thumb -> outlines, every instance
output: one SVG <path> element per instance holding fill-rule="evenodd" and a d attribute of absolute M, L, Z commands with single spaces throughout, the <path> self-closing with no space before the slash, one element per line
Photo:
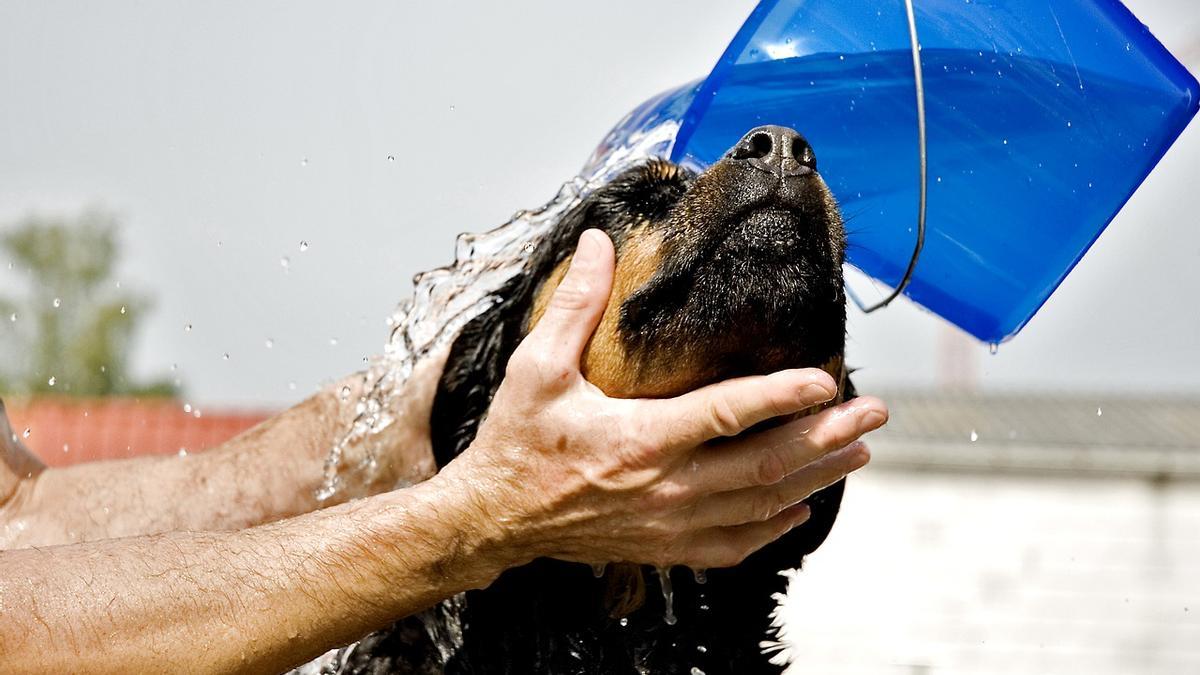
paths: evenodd
<path fill-rule="evenodd" d="M 614 248 L 608 236 L 599 230 L 589 229 L 582 234 L 568 270 L 553 294 L 543 315 L 521 346 L 535 355 L 560 368 L 577 369 L 584 349 L 604 312 L 612 288 L 615 260 Z"/>

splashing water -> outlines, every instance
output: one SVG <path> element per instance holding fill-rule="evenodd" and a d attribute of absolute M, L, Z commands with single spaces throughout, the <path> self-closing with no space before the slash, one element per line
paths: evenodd
<path fill-rule="evenodd" d="M 354 417 L 349 429 L 330 450 L 325 461 L 323 481 L 315 496 L 324 503 L 344 487 L 341 462 L 349 447 L 361 446 L 363 459 L 354 467 L 358 480 L 369 483 L 376 464 L 375 436 L 396 422 L 395 413 L 406 382 L 419 362 L 450 343 L 467 323 L 501 301 L 496 293 L 526 268 L 538 243 L 553 230 L 561 218 L 589 193 L 626 168 L 651 156 L 666 156 L 679 124 L 670 120 L 631 137 L 626 144 L 609 152 L 602 161 L 592 160 L 581 175 L 565 183 L 554 198 L 538 209 L 518 211 L 506 224 L 483 234 L 463 233 L 457 238 L 454 263 L 414 276 L 413 297 L 401 302 L 387 322 L 391 330 L 382 355 L 373 358 L 361 376 L 360 396 L 342 405 L 353 405 Z"/>
<path fill-rule="evenodd" d="M 360 395 L 352 402 L 347 395 L 341 405 L 353 405 L 354 417 L 349 429 L 331 448 L 325 461 L 322 485 L 314 495 L 324 503 L 347 486 L 339 472 L 347 448 L 362 446 L 364 458 L 354 467 L 358 480 L 369 483 L 376 465 L 375 436 L 396 422 L 395 412 L 407 380 L 420 362 L 451 342 L 466 324 L 501 300 L 496 293 L 525 269 L 539 242 L 552 231 L 561 219 L 589 193 L 625 169 L 652 156 L 668 157 L 679 124 L 670 120 L 633 135 L 620 147 L 602 147 L 607 152 L 593 156 L 580 175 L 565 183 L 554 198 L 538 209 L 518 211 L 507 223 L 485 234 L 462 234 L 457 238 L 454 263 L 415 276 L 413 296 L 401 302 L 386 322 L 391 331 L 382 354 L 372 358 L 361 376 Z M 303 675 L 339 673 L 359 642 L 329 652 L 291 672 Z M 459 646 L 443 627 L 425 623 L 444 659 Z M 667 577 L 668 623 L 675 623 Z M 627 617 L 619 622 L 622 627 L 629 625 Z"/>

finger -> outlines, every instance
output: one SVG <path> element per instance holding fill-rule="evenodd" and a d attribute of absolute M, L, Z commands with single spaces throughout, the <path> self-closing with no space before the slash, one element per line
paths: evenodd
<path fill-rule="evenodd" d="M 717 437 L 733 436 L 766 419 L 792 414 L 829 400 L 836 394 L 837 388 L 831 376 L 819 369 L 784 370 L 769 375 L 738 378 L 707 386 L 672 399 L 646 401 L 641 409 L 646 416 L 643 427 L 660 436 L 654 440 L 667 451 L 689 450 L 704 442 Z"/>
<path fill-rule="evenodd" d="M 775 485 L 750 488 L 715 494 L 696 503 L 689 521 L 690 526 L 698 528 L 738 525 L 769 520 L 818 491 L 835 483 L 869 462 L 870 454 L 865 444 L 859 441 L 844 448 L 824 456 L 795 472 Z"/>
<path fill-rule="evenodd" d="M 719 568 L 736 566 L 752 553 L 781 537 L 795 527 L 808 520 L 811 515 L 809 507 L 801 502 L 766 521 L 750 523 L 732 527 L 719 527 L 706 530 L 697 535 L 689 551 L 699 564 L 705 567 Z"/>
<path fill-rule="evenodd" d="M 774 484 L 820 457 L 850 445 L 861 436 L 884 425 L 888 418 L 887 408 L 878 398 L 860 397 L 780 426 L 715 446 L 705 446 L 698 449 L 682 471 L 685 477 L 680 480 L 697 494 L 704 494 Z"/>
<path fill-rule="evenodd" d="M 518 348 L 517 352 L 536 355 L 539 360 L 557 367 L 577 370 L 584 348 L 598 324 L 608 302 L 613 281 L 615 253 L 610 238 L 600 230 L 589 229 L 582 234 L 565 276 L 555 290 L 543 315 Z"/>

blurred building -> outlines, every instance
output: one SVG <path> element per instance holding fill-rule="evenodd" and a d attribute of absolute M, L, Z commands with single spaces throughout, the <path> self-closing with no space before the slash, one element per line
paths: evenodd
<path fill-rule="evenodd" d="M 838 526 L 794 581 L 785 608 L 796 663 L 788 673 L 1149 674 L 1200 673 L 1200 399 L 1099 399 L 1081 396 L 994 396 L 896 393 L 884 396 L 893 411 L 890 425 L 872 438 L 873 464 L 851 479 Z"/>
<path fill-rule="evenodd" d="M 121 398 L 79 399 L 64 397 L 40 397 L 31 399 L 5 399 L 13 432 L 23 436 L 22 442 L 49 466 L 63 466 L 86 461 L 126 458 L 141 455 L 192 453 L 215 446 L 258 424 L 270 415 L 261 411 L 202 411 L 174 400 Z"/>

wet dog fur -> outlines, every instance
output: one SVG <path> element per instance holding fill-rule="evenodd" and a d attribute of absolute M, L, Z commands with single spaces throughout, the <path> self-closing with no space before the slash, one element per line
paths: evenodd
<path fill-rule="evenodd" d="M 610 303 L 581 363 L 585 377 L 611 397 L 669 397 L 727 378 L 797 367 L 823 367 L 842 384 L 837 401 L 854 395 L 844 369 L 845 311 L 842 276 L 844 233 L 839 209 L 817 170 L 812 148 L 795 132 L 775 126 L 751 130 L 726 156 L 700 175 L 659 159 L 628 169 L 588 196 L 537 246 L 525 273 L 503 289 L 499 303 L 467 325 L 452 346 L 432 410 L 432 440 L 437 464 L 442 467 L 470 445 L 516 345 L 540 317 L 583 229 L 600 228 L 612 238 L 618 257 Z M 361 641 L 343 672 L 618 674 L 659 673 L 779 673 L 762 655 L 759 643 L 767 638 L 773 594 L 785 588 L 778 571 L 795 567 L 824 541 L 836 518 L 845 484 L 841 481 L 810 496 L 811 520 L 732 568 L 709 570 L 703 585 L 684 567 L 672 570 L 676 623 L 668 626 L 656 571 L 636 565 L 613 565 L 598 579 L 587 566 L 546 559 L 504 573 L 490 588 L 472 592 Z"/>

